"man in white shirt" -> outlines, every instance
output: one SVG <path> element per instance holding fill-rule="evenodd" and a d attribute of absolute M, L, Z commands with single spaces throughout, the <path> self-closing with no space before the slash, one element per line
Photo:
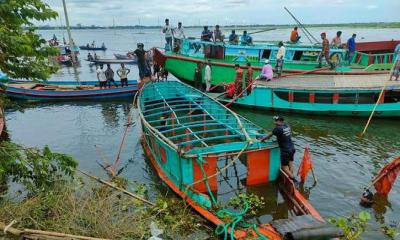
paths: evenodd
<path fill-rule="evenodd" d="M 278 45 L 279 47 L 276 57 L 276 62 L 275 71 L 277 74 L 278 79 L 280 77 L 281 77 L 283 66 L 285 56 L 286 52 L 286 50 L 282 41 L 280 41 Z"/>
<path fill-rule="evenodd" d="M 182 43 L 183 39 L 185 39 L 184 29 L 181 22 L 179 22 L 178 25 L 178 27 L 174 29 L 173 33 L 174 37 L 174 52 L 178 52 Z"/>
<path fill-rule="evenodd" d="M 166 44 L 165 49 L 167 51 L 171 51 L 172 49 L 173 30 L 173 29 L 169 24 L 169 19 L 165 19 L 165 25 L 162 30 L 162 31 L 165 35 Z"/>
<path fill-rule="evenodd" d="M 97 78 L 99 82 L 100 88 L 100 89 L 105 88 L 106 88 L 107 84 L 107 80 L 105 72 L 103 69 L 103 65 L 100 65 L 100 67 L 98 67 L 96 72 L 97 74 Z"/>
<path fill-rule="evenodd" d="M 121 63 L 121 67 L 117 70 L 117 74 L 120 78 L 121 82 L 121 87 L 125 86 L 124 85 L 128 86 L 128 74 L 130 73 L 130 69 L 126 68 L 124 64 L 125 63 Z"/>
<path fill-rule="evenodd" d="M 205 79 L 206 88 L 206 92 L 209 92 L 210 91 L 211 83 L 211 66 L 210 61 L 209 59 L 207 63 L 206 63 L 204 79 Z"/>

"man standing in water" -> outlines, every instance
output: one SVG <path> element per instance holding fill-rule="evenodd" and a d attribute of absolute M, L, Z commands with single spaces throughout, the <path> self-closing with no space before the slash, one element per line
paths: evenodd
<path fill-rule="evenodd" d="M 294 145 L 291 138 L 291 128 L 284 122 L 284 118 L 280 116 L 274 116 L 273 119 L 276 126 L 271 132 L 260 140 L 263 141 L 270 139 L 273 135 L 276 136 L 277 140 L 280 150 L 280 154 L 282 169 L 294 182 L 298 182 L 294 177 L 294 163 L 293 165 L 295 150 Z"/>

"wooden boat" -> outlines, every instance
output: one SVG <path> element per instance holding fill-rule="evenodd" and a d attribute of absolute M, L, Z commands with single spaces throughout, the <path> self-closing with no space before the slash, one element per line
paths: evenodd
<path fill-rule="evenodd" d="M 370 115 L 374 107 L 383 86 L 388 77 L 387 75 L 372 75 L 367 79 L 363 76 L 327 76 L 321 75 L 305 76 L 304 75 L 273 80 L 269 82 L 261 81 L 257 81 L 253 86 L 252 92 L 247 95 L 245 90 L 243 96 L 234 100 L 223 94 L 217 93 L 209 94 L 222 102 L 227 103 L 231 102 L 237 105 L 246 107 L 311 114 L 321 115 L 366 117 Z M 375 113 L 376 117 L 400 117 L 400 82 L 393 81 L 388 84 Z"/>
<path fill-rule="evenodd" d="M 283 239 L 283 236 L 295 231 L 314 231 L 303 224 L 295 225 L 300 219 L 315 229 L 325 227 L 322 217 L 300 193 L 294 186 L 292 181 L 280 171 L 280 158 L 279 149 L 276 143 L 271 141 L 261 142 L 256 139 L 265 134 L 264 130 L 238 115 L 201 92 L 187 85 L 177 81 L 167 81 L 165 82 L 152 82 L 145 85 L 138 96 L 138 105 L 143 131 L 142 144 L 146 154 L 158 175 L 168 186 L 202 216 L 217 226 L 219 230 L 224 229 L 221 233 L 239 239 L 254 239 L 262 236 L 271 239 Z M 293 215 L 288 219 L 275 220 L 269 223 L 252 224 L 247 227 L 243 224 L 232 224 L 232 215 L 239 216 L 237 212 L 230 215 L 223 209 L 215 210 L 220 203 L 219 200 L 231 198 L 232 190 L 228 195 L 221 193 L 222 189 L 218 179 L 224 179 L 218 174 L 225 171 L 232 172 L 231 166 L 238 164 L 244 172 L 241 179 L 237 179 L 238 184 L 245 184 L 249 193 L 252 187 L 261 186 L 263 190 L 272 189 L 273 195 L 281 194 L 289 206 L 288 211 Z M 290 223 L 293 227 L 285 228 Z"/>
<path fill-rule="evenodd" d="M 21 83 L 28 84 L 26 83 L 37 84 L 56 85 L 75 85 L 73 86 L 79 85 L 77 86 L 81 85 L 85 86 L 86 85 L 94 86 L 98 87 L 100 85 L 99 84 L 98 80 L 94 80 L 78 81 L 60 81 L 56 80 L 42 81 L 43 82 L 38 81 L 32 82 L 34 81 L 26 80 L 10 80 L 7 82 L 15 84 L 16 83 Z M 128 85 L 137 85 L 137 80 L 128 80 Z M 118 79 L 117 81 L 116 80 L 117 84 L 119 83 Z"/>
<path fill-rule="evenodd" d="M 137 84 L 129 85 L 126 87 L 109 88 L 101 89 L 95 86 L 81 86 L 61 85 L 29 84 L 7 84 L 6 87 L 5 92 L 7 96 L 13 99 L 31 101 L 62 101 L 85 100 L 105 100 L 129 98 L 133 97 L 137 90 Z"/>
<path fill-rule="evenodd" d="M 211 60 L 212 76 L 212 85 L 233 82 L 235 73 L 234 65 L 238 64 L 245 69 L 246 62 L 250 62 L 255 72 L 255 75 L 259 75 L 261 69 L 266 59 L 269 59 L 272 65 L 275 66 L 275 59 L 278 48 L 277 43 L 268 43 L 250 46 L 224 44 L 185 39 L 179 53 L 163 52 L 158 49 L 154 49 L 154 59 L 170 73 L 182 80 L 189 81 L 193 81 L 195 68 L 198 63 L 203 63 L 207 60 Z M 340 48 L 331 48 L 330 55 L 334 56 L 336 67 L 333 71 L 326 68 L 320 69 L 317 68 L 317 59 L 321 49 L 321 45 L 285 44 L 286 50 L 285 62 L 283 72 L 286 73 L 297 73 L 327 75 L 358 75 L 387 74 L 389 71 L 393 62 L 394 52 L 395 46 L 400 43 L 399 39 L 390 41 L 357 43 L 357 51 L 350 66 L 344 61 L 347 50 Z"/>
<path fill-rule="evenodd" d="M 129 64 L 135 64 L 137 63 L 136 59 L 99 59 L 95 60 L 86 60 L 93 64 L 122 64 L 120 63 Z"/>
<path fill-rule="evenodd" d="M 121 60 L 133 60 L 136 58 L 133 56 L 129 56 L 125 54 L 114 54 L 115 58 Z"/>
<path fill-rule="evenodd" d="M 108 49 L 105 47 L 94 47 L 88 46 L 90 47 L 86 46 L 83 45 L 78 47 L 82 50 L 95 51 L 105 51 Z"/>

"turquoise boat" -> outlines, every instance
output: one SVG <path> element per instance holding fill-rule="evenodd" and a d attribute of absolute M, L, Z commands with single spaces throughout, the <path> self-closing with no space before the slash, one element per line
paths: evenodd
<path fill-rule="evenodd" d="M 218 93 L 210 93 L 214 98 L 224 103 L 253 108 L 320 115 L 339 116 L 347 116 L 368 117 L 371 113 L 378 99 L 385 81 L 388 81 L 388 76 L 376 75 L 372 75 L 367 79 L 362 76 L 316 76 L 296 76 L 274 80 L 269 82 L 262 81 L 258 81 L 253 85 L 251 93 L 247 95 L 246 90 L 241 97 L 229 98 L 224 94 Z M 400 82 L 392 81 L 387 84 L 375 112 L 376 117 L 400 117 Z"/>
<path fill-rule="evenodd" d="M 142 142 L 146 155 L 160 178 L 191 207 L 209 221 L 217 226 L 216 231 L 227 239 L 282 239 L 289 234 L 306 233 L 313 237 L 307 239 L 328 239 L 337 230 L 325 224 L 322 217 L 300 193 L 289 178 L 280 169 L 280 153 L 277 145 L 274 141 L 261 142 L 256 139 L 266 134 L 264 130 L 225 107 L 205 94 L 187 85 L 177 81 L 153 82 L 144 85 L 138 96 L 138 108 L 141 120 L 143 133 Z M 224 184 L 233 181 L 244 186 L 249 194 L 253 188 L 264 189 L 255 193 L 266 192 L 270 193 L 265 197 L 272 197 L 277 204 L 278 194 L 284 198 L 288 207 L 285 219 L 273 219 L 267 222 L 261 217 L 251 223 L 246 221 L 245 216 L 248 209 L 247 202 L 243 202 L 243 209 L 226 209 L 221 201 L 232 198 L 241 188 L 232 187 L 232 191 L 224 192 Z M 231 179 L 227 178 L 224 172 L 234 172 L 238 167 L 244 173 Z"/>

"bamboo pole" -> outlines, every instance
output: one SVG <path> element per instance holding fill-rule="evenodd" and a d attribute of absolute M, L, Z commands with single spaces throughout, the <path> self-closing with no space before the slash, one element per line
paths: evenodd
<path fill-rule="evenodd" d="M 93 179 L 103 184 L 121 192 L 136 199 L 141 201 L 151 206 L 155 206 L 155 204 L 139 196 L 124 189 L 116 186 L 109 182 L 103 180 L 99 178 L 89 174 L 83 171 L 78 169 L 77 171 L 88 177 Z"/>
<path fill-rule="evenodd" d="M 378 98 L 371 113 L 365 126 L 362 133 L 361 132 L 361 137 L 364 136 L 372 120 L 374 114 L 377 108 L 380 103 L 381 99 L 386 88 L 387 83 L 391 80 L 392 74 L 394 70 L 396 63 L 396 61 L 393 57 L 393 64 L 389 73 L 389 76 L 387 80 L 385 81 Z"/>
<path fill-rule="evenodd" d="M 319 42 L 306 28 L 290 11 L 285 7 L 284 8 L 289 14 L 298 24 L 304 31 L 304 32 L 306 36 L 312 44 L 312 42 L 311 37 L 316 43 L 320 43 Z"/>
<path fill-rule="evenodd" d="M 69 239 L 90 240 L 108 240 L 108 239 L 83 236 L 56 232 L 31 229 L 23 229 L 21 230 L 16 228 L 10 227 L 4 223 L 0 221 L 0 230 L 4 231 L 7 235 L 7 233 L 15 236 L 20 236 L 26 238 L 37 237 L 40 239 L 58 239 L 56 238 L 62 239 L 69 238 Z"/>
<path fill-rule="evenodd" d="M 76 62 L 76 58 L 74 50 L 74 43 L 72 37 L 71 31 L 70 28 L 68 15 L 67 10 L 66 4 L 65 0 L 62 0 L 63 6 L 65 17 L 66 24 L 68 36 L 69 38 L 69 44 L 71 49 L 71 53 L 73 64 L 77 63 Z"/>

